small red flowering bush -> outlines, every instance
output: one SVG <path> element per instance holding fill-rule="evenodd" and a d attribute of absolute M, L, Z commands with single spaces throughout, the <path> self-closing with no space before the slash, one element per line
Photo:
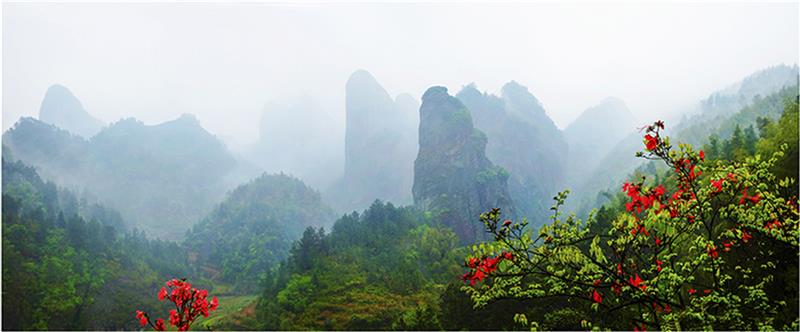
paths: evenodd
<path fill-rule="evenodd" d="M 587 309 L 581 324 L 587 328 L 692 330 L 710 329 L 747 330 L 783 328 L 797 328 L 797 294 L 785 294 L 783 289 L 797 283 L 798 255 L 798 198 L 792 195 L 795 178 L 777 179 L 770 170 L 781 152 L 765 160 L 758 156 L 739 162 L 726 161 L 706 162 L 704 151 L 695 152 L 689 145 L 679 145 L 677 151 L 663 135 L 664 124 L 659 121 L 645 128 L 644 149 L 636 155 L 662 163 L 671 175 L 656 184 L 646 179 L 620 186 L 627 199 L 623 212 L 613 220 L 604 233 L 591 233 L 596 221 L 592 213 L 585 223 L 571 215 L 564 217 L 559 209 L 566 199 L 567 192 L 557 194 L 551 223 L 534 232 L 527 227 L 527 221 L 501 223 L 501 212 L 495 209 L 480 216 L 487 231 L 494 235 L 494 240 L 474 246 L 466 264 L 469 271 L 462 278 L 470 284 L 464 287 L 477 307 L 487 305 L 498 299 L 511 298 L 529 300 L 559 297 L 572 301 L 582 301 Z M 791 280 L 776 280 L 774 274 L 796 278 Z M 525 315 L 518 315 L 518 321 L 528 323 Z M 785 269 L 789 273 L 775 273 L 777 269 Z"/>
<path fill-rule="evenodd" d="M 188 331 L 192 324 L 199 315 L 208 317 L 210 311 L 215 311 L 218 306 L 218 300 L 214 296 L 209 302 L 207 298 L 208 294 L 207 290 L 193 288 L 191 284 L 183 279 L 173 279 L 166 282 L 166 287 L 162 287 L 158 294 L 158 298 L 161 302 L 167 299 L 175 304 L 175 309 L 170 310 L 169 325 L 177 327 L 178 331 Z M 166 327 L 163 319 L 159 318 L 154 321 L 152 321 L 147 313 L 137 310 L 136 316 L 142 328 L 149 325 L 155 330 L 160 331 L 164 331 Z"/>

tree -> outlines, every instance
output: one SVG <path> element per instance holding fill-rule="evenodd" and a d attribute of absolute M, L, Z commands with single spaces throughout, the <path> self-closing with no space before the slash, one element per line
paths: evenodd
<path fill-rule="evenodd" d="M 499 299 L 543 300 L 556 297 L 586 303 L 592 308 L 581 313 L 584 328 L 643 329 L 797 329 L 797 292 L 783 292 L 784 287 L 797 288 L 798 200 L 790 195 L 795 179 L 778 179 L 770 170 L 783 153 L 779 151 L 766 161 L 757 155 L 740 161 L 705 162 L 705 153 L 685 144 L 674 150 L 667 137 L 662 137 L 663 123 L 659 121 L 648 127 L 644 139 L 646 150 L 636 155 L 664 163 L 674 174 L 663 183 L 641 182 L 623 184 L 623 190 L 628 197 L 624 213 L 618 215 L 606 233 L 592 233 L 595 220 L 592 214 L 585 223 L 571 215 L 566 217 L 559 210 L 567 195 L 566 191 L 557 196 L 551 223 L 534 232 L 527 228 L 527 222 L 502 221 L 501 212 L 495 209 L 480 218 L 495 240 L 474 246 L 467 263 L 468 271 L 463 278 L 471 284 L 464 287 L 477 307 L 490 305 Z M 537 326 L 539 322 L 528 322 L 524 315 L 517 315 L 517 321 Z"/>

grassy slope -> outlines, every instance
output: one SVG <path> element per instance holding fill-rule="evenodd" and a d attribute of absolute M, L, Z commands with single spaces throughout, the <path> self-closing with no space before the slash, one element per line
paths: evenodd
<path fill-rule="evenodd" d="M 218 296 L 219 306 L 217 311 L 211 313 L 210 318 L 200 317 L 194 324 L 192 329 L 199 330 L 258 330 L 258 325 L 255 316 L 255 308 L 258 297 L 257 295 L 243 295 L 239 296 Z"/>

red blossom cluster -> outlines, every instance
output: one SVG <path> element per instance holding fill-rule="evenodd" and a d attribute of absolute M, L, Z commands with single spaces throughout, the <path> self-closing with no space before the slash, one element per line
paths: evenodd
<path fill-rule="evenodd" d="M 209 302 L 207 290 L 193 288 L 191 284 L 184 280 L 173 279 L 166 282 L 166 287 L 162 287 L 158 294 L 158 299 L 161 301 L 168 299 L 175 304 L 175 309 L 170 310 L 170 314 L 169 321 L 170 325 L 177 327 L 178 331 L 188 331 L 191 325 L 199 315 L 209 317 L 209 311 L 213 311 L 217 309 L 218 305 L 218 300 L 214 296 Z M 150 324 L 156 331 L 165 331 L 164 319 L 159 318 L 153 324 L 145 312 L 137 310 L 137 317 L 142 327 Z"/>
<path fill-rule="evenodd" d="M 490 275 L 496 271 L 499 265 L 502 260 L 512 260 L 514 255 L 510 252 L 504 252 L 495 257 L 485 257 L 481 259 L 470 258 L 466 265 L 471 270 L 463 275 L 462 275 L 461 279 L 469 283 L 474 286 L 477 281 L 482 281 L 485 277 Z"/>
<path fill-rule="evenodd" d="M 709 256 L 713 259 L 717 259 L 719 255 L 716 246 L 713 246 L 707 245 L 707 252 Z M 726 251 L 728 251 L 727 249 Z"/>
<path fill-rule="evenodd" d="M 774 229 L 779 228 L 782 226 L 781 222 L 776 219 L 772 221 L 766 223 L 764 227 L 765 229 L 770 230 Z"/>
<path fill-rule="evenodd" d="M 648 286 L 643 283 L 644 282 L 637 273 L 636 275 L 635 273 L 635 278 L 631 277 L 629 278 L 629 282 L 632 286 L 641 290 L 641 291 L 645 291 L 647 287 Z"/>
<path fill-rule="evenodd" d="M 745 204 L 749 202 L 753 204 L 757 204 L 759 202 L 760 198 L 760 194 L 757 193 L 756 195 L 752 196 L 748 195 L 747 191 L 748 189 L 746 186 L 743 191 L 743 194 L 739 202 L 740 205 Z"/>
<path fill-rule="evenodd" d="M 635 209 L 638 214 L 652 207 L 655 200 L 660 202 L 665 193 L 666 192 L 662 184 L 646 193 L 641 192 L 641 185 L 624 182 L 622 189 L 632 201 L 626 204 L 626 210 L 632 213 Z"/>

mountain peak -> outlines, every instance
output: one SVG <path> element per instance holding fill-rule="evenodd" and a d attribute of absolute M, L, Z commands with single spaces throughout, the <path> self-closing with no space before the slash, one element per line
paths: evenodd
<path fill-rule="evenodd" d="M 81 102 L 69 89 L 62 85 L 58 84 L 54 84 L 48 88 L 43 99 L 39 112 L 39 118 L 40 120 L 54 125 L 78 135 L 88 138 L 97 133 L 103 125 L 101 121 L 91 116 L 84 108 Z"/>

